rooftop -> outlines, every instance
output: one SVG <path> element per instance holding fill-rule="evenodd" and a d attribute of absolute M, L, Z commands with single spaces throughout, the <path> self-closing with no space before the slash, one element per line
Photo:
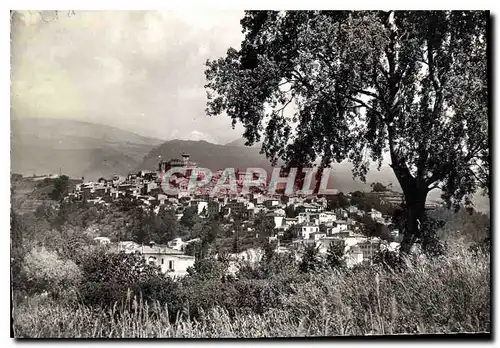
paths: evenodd
<path fill-rule="evenodd" d="M 183 255 L 185 254 L 181 251 L 176 250 L 164 245 L 155 245 L 153 246 L 141 246 L 141 247 L 137 249 L 143 254 L 155 254 L 174 255 Z"/>

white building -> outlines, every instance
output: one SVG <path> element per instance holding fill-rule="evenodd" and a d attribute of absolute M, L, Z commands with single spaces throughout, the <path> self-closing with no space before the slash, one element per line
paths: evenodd
<path fill-rule="evenodd" d="M 200 215 L 203 211 L 205 208 L 205 213 L 209 214 L 208 213 L 208 202 L 201 200 L 191 200 L 190 202 L 190 206 L 198 208 L 197 209 L 197 214 Z"/>
<path fill-rule="evenodd" d="M 309 234 L 309 238 L 310 238 L 316 241 L 319 241 L 327 236 L 326 235 L 325 233 L 316 232 Z"/>
<path fill-rule="evenodd" d="M 310 239 L 310 234 L 319 232 L 319 226 L 313 225 L 305 225 L 301 227 L 301 233 L 302 239 Z"/>
<path fill-rule="evenodd" d="M 280 201 L 277 199 L 268 199 L 263 202 L 263 203 L 265 207 L 269 208 L 276 207 L 280 205 Z"/>
<path fill-rule="evenodd" d="M 111 243 L 110 239 L 107 237 L 95 237 L 94 240 L 95 241 L 101 244 L 105 244 L 103 245 L 109 244 Z"/>
<path fill-rule="evenodd" d="M 358 213 L 359 211 L 359 209 L 355 206 L 349 206 L 347 209 L 349 213 Z"/>
<path fill-rule="evenodd" d="M 368 214 L 373 220 L 380 219 L 382 219 L 382 213 L 374 209 L 371 209 L 371 210 Z"/>
<path fill-rule="evenodd" d="M 118 247 L 119 251 L 123 251 L 126 253 L 132 253 L 139 249 L 141 246 L 141 245 L 133 241 L 122 241 L 118 243 Z"/>
<path fill-rule="evenodd" d="M 175 250 L 179 250 L 179 251 L 183 250 L 185 244 L 182 240 L 182 238 L 176 238 L 171 241 L 167 243 L 168 247 L 169 247 Z"/>
<path fill-rule="evenodd" d="M 238 271 L 240 267 L 242 262 L 246 263 L 250 265 L 255 265 L 259 263 L 262 259 L 264 255 L 264 251 L 260 248 L 248 249 L 239 253 L 235 253 L 229 254 L 229 266 L 227 272 L 229 274 L 235 275 Z M 220 255 L 216 255 L 217 259 Z"/>
<path fill-rule="evenodd" d="M 352 232 L 354 231 L 348 230 L 344 230 L 333 235 L 334 238 L 338 238 L 343 240 L 345 242 L 346 248 L 346 249 L 350 249 L 353 246 L 359 243 L 363 242 L 367 240 L 367 237 L 363 235 Z"/>
<path fill-rule="evenodd" d="M 320 239 L 319 248 L 319 252 L 323 254 L 326 254 L 328 249 L 329 248 L 331 244 L 341 244 L 344 248 L 344 252 L 346 252 L 347 248 L 343 239 L 335 237 L 324 237 Z"/>
<path fill-rule="evenodd" d="M 374 255 L 380 250 L 381 241 L 380 239 L 375 237 L 375 238 L 368 239 L 364 241 L 357 244 L 357 245 L 360 249 L 363 255 L 363 261 L 370 261 L 372 260 Z"/>
<path fill-rule="evenodd" d="M 318 214 L 318 218 L 319 224 L 327 224 L 335 221 L 336 220 L 336 216 L 335 213 L 327 211 L 328 212 L 322 212 Z"/>
<path fill-rule="evenodd" d="M 309 223 L 309 213 L 305 212 L 301 212 L 297 217 L 298 223 L 300 224 Z"/>
<path fill-rule="evenodd" d="M 317 199 L 317 201 L 316 201 L 318 205 L 320 205 L 324 208 L 326 208 L 328 204 L 328 202 L 326 198 L 324 197 Z"/>
<path fill-rule="evenodd" d="M 396 238 L 400 237 L 399 236 L 399 230 L 397 229 L 395 229 L 390 232 L 391 237 Z"/>
<path fill-rule="evenodd" d="M 293 226 L 298 223 L 298 219 L 296 218 L 285 218 L 283 219 L 283 223 L 282 225 L 283 229 L 287 230 Z"/>
<path fill-rule="evenodd" d="M 279 214 L 277 214 L 273 212 L 274 213 L 269 213 L 266 215 L 266 219 L 270 220 L 273 224 L 274 222 L 274 228 L 282 228 L 283 226 L 283 222 L 285 218 L 283 215 Z"/>
<path fill-rule="evenodd" d="M 182 252 L 165 246 L 157 245 L 153 243 L 148 246 L 141 246 L 138 250 L 144 257 L 148 263 L 156 265 L 160 267 L 162 273 L 164 273 L 171 277 L 181 277 L 187 275 L 187 269 L 194 266 L 195 257 L 186 255 Z"/>
<path fill-rule="evenodd" d="M 164 205 L 168 200 L 168 196 L 163 194 L 158 194 L 157 199 L 160 205 Z"/>
<path fill-rule="evenodd" d="M 304 210 L 304 212 L 309 213 L 315 213 L 319 211 L 322 207 L 318 205 L 314 204 L 304 203 L 302 206 Z"/>
<path fill-rule="evenodd" d="M 350 216 L 349 215 L 348 211 L 342 208 L 337 208 L 339 209 L 335 209 L 335 213 L 338 217 L 338 218 L 342 219 L 346 219 Z"/>
<path fill-rule="evenodd" d="M 337 221 L 335 221 L 334 226 L 330 227 L 327 228 L 327 233 L 329 236 L 334 235 L 343 231 L 346 231 L 348 228 L 348 223 L 347 221 L 339 220 Z"/>
<path fill-rule="evenodd" d="M 355 246 L 356 247 L 351 248 L 346 255 L 346 263 L 347 267 L 352 267 L 357 264 L 359 264 L 363 262 L 363 254 L 359 247 Z"/>

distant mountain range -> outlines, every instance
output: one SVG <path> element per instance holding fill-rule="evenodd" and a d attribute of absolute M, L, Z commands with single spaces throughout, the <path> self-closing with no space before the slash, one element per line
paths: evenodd
<path fill-rule="evenodd" d="M 233 146 L 242 147 L 246 147 L 245 144 L 246 140 L 243 138 L 239 138 L 224 145 L 227 146 Z M 261 144 L 259 143 L 252 145 L 251 148 L 260 148 Z"/>
<path fill-rule="evenodd" d="M 135 170 L 149 151 L 155 146 L 161 144 L 163 140 L 141 136 L 132 132 L 124 131 L 113 127 L 78 121 L 59 119 L 26 119 L 11 119 L 11 171 L 25 175 L 37 175 L 62 172 L 72 177 L 94 179 L 104 176 L 110 176 L 115 173 L 120 174 Z"/>
<path fill-rule="evenodd" d="M 200 166 L 214 170 L 230 167 L 244 170 L 249 167 L 264 168 L 271 175 L 272 169 L 269 161 L 260 152 L 260 144 L 246 148 L 244 139 L 238 139 L 224 145 L 220 145 L 201 140 L 171 140 L 167 141 L 142 136 L 138 134 L 103 125 L 77 121 L 54 119 L 24 119 L 11 121 L 11 172 L 19 173 L 24 175 L 56 173 L 61 172 L 75 178 L 85 177 L 86 180 L 95 180 L 100 177 L 109 177 L 115 174 L 125 174 L 143 169 L 157 170 L 159 159 L 167 160 L 180 157 L 182 153 L 189 153 L 192 160 Z M 351 192 L 357 190 L 370 190 L 370 183 L 380 182 L 386 185 L 392 184 L 392 189 L 400 191 L 400 187 L 389 165 L 384 163 L 379 172 L 374 163 L 367 177 L 367 183 L 352 179 L 352 166 L 349 162 L 334 163 L 328 186 L 344 192 Z M 489 211 L 489 200 L 477 194 L 475 201 L 476 209 L 483 211 Z M 437 190 L 430 192 L 429 199 L 439 199 L 440 194 Z"/>

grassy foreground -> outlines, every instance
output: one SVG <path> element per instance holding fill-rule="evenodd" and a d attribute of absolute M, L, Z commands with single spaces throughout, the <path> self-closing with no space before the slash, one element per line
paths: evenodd
<path fill-rule="evenodd" d="M 490 332 L 490 255 L 475 256 L 462 250 L 455 251 L 439 259 L 422 261 L 403 272 L 397 273 L 377 267 L 366 268 L 345 273 L 332 271 L 315 275 L 307 282 L 292 285 L 294 290 L 292 295 L 283 296 L 281 308 L 273 308 L 260 315 L 246 312 L 231 316 L 225 308 L 212 308 L 196 320 L 180 315 L 174 321 L 169 319 L 168 306 L 157 304 L 148 305 L 137 299 L 131 299 L 132 310 L 126 310 L 118 304 L 109 310 L 91 308 L 80 305 L 74 306 L 59 304 L 49 299 L 27 299 L 14 305 L 13 316 L 15 337 L 119 337 L 280 337 L 423 333 Z"/>

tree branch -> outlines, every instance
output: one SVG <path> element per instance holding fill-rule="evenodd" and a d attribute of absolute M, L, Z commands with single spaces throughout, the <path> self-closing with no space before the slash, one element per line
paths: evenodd
<path fill-rule="evenodd" d="M 355 92 L 376 98 L 378 100 L 380 100 L 380 96 L 377 94 L 372 92 L 357 88 L 354 88 L 353 91 Z"/>
<path fill-rule="evenodd" d="M 294 98 L 292 95 L 289 100 L 284 104 L 282 105 L 284 106 L 279 109 L 275 110 L 275 112 L 281 112 L 283 117 L 284 108 L 285 109 L 294 99 Z"/>
<path fill-rule="evenodd" d="M 439 182 L 436 182 L 435 185 L 429 186 L 428 189 L 430 191 L 437 188 L 440 189 L 442 189 L 442 186 L 439 185 Z"/>
<path fill-rule="evenodd" d="M 408 195 L 411 187 L 413 177 L 410 172 L 408 167 L 404 161 L 399 155 L 397 150 L 395 148 L 394 140 L 393 127 L 389 125 L 388 128 L 388 133 L 390 153 L 392 163 L 390 165 L 393 169 L 397 179 L 403 189 L 406 197 Z"/>
<path fill-rule="evenodd" d="M 350 96 L 346 97 L 352 101 L 359 103 L 359 105 L 352 106 L 355 107 L 364 107 L 378 114 L 382 119 L 383 120 L 385 119 L 381 113 L 379 111 L 368 105 L 366 103 L 359 99 Z"/>

